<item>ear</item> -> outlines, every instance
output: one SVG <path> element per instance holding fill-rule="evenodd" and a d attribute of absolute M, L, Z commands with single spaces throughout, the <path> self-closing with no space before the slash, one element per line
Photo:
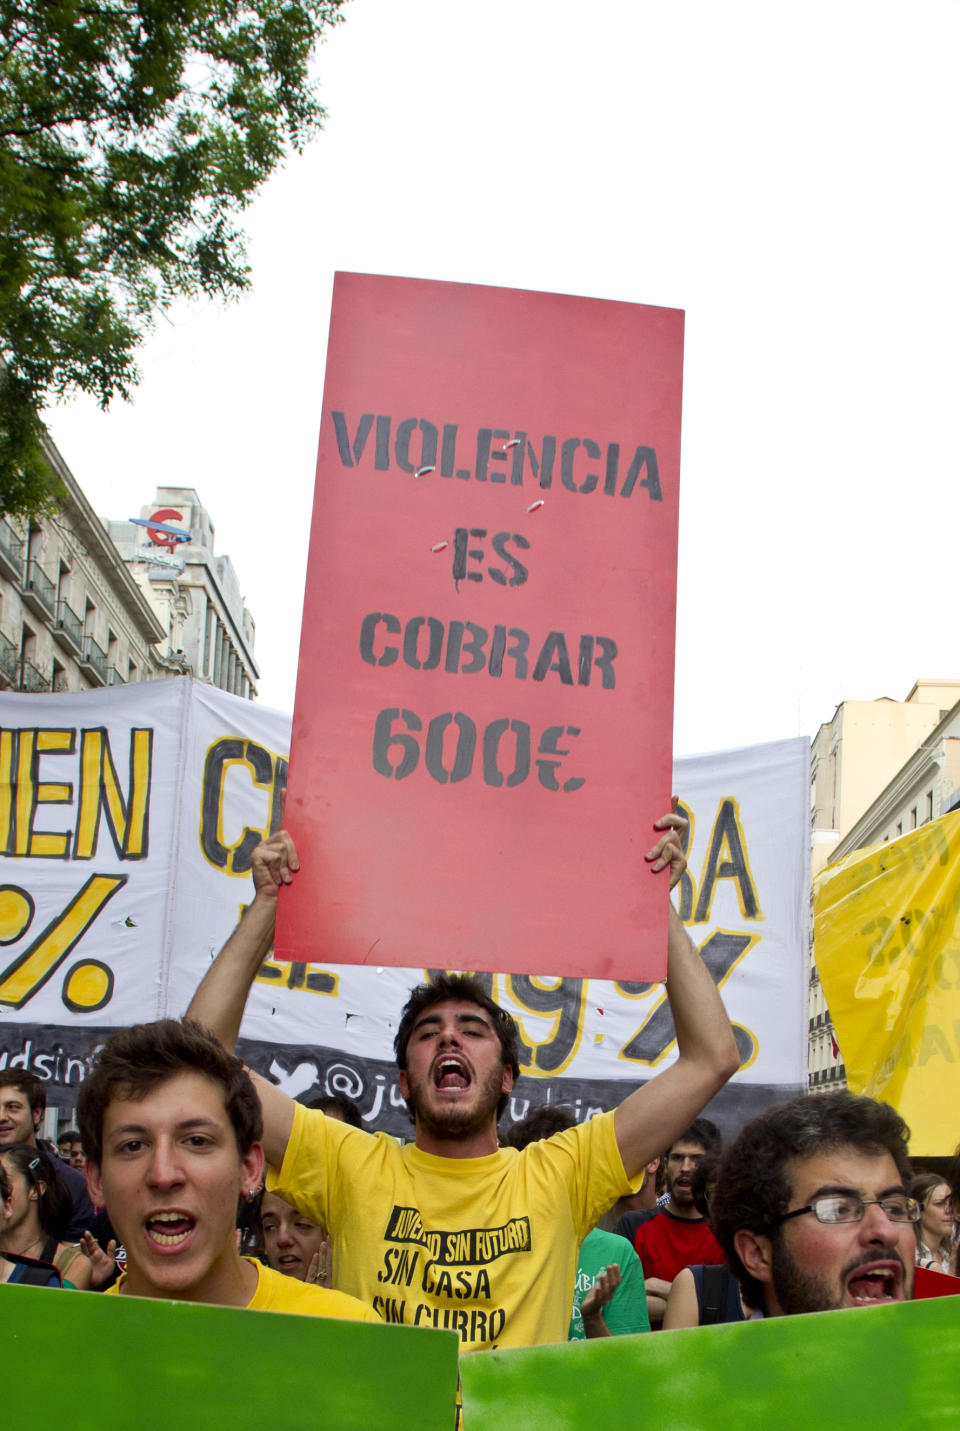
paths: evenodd
<path fill-rule="evenodd" d="M 92 1160 L 88 1158 L 85 1165 L 85 1177 L 89 1195 L 95 1207 L 103 1207 L 105 1203 L 102 1186 L 100 1166 Z"/>
<path fill-rule="evenodd" d="M 39 1129 L 42 1116 L 43 1116 L 43 1109 L 36 1108 L 31 1110 L 32 1113 L 34 1134 L 36 1134 Z"/>
<path fill-rule="evenodd" d="M 514 1085 L 514 1076 L 512 1067 L 506 1065 L 503 1072 L 501 1087 L 501 1093 L 508 1094 L 512 1092 Z"/>
<path fill-rule="evenodd" d="M 736 1231 L 733 1240 L 735 1249 L 747 1272 L 759 1283 L 772 1283 L 772 1248 L 771 1239 L 767 1236 L 758 1234 L 746 1229 Z"/>
<path fill-rule="evenodd" d="M 263 1182 L 265 1168 L 266 1164 L 263 1149 L 260 1143 L 254 1143 L 248 1152 L 241 1158 L 241 1190 L 244 1197 L 249 1197 L 259 1189 Z"/>
<path fill-rule="evenodd" d="M 405 1100 L 409 1098 L 409 1086 L 406 1071 L 402 1069 L 398 1069 L 397 1075 L 399 1087 L 402 1095 Z"/>

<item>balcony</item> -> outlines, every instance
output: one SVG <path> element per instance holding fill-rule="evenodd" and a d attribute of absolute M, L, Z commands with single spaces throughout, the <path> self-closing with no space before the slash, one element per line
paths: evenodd
<path fill-rule="evenodd" d="M 116 666 L 110 666 L 108 670 L 108 683 L 110 686 L 126 684 L 126 678 L 122 675 Z"/>
<path fill-rule="evenodd" d="M 21 692 L 32 693 L 38 693 L 50 691 L 50 682 L 27 658 L 22 658 L 19 663 L 19 673 L 18 688 Z"/>
<path fill-rule="evenodd" d="M 80 667 L 89 680 L 98 685 L 106 685 L 108 668 L 107 663 L 107 655 L 99 646 L 92 636 L 87 636 L 79 660 Z"/>
<path fill-rule="evenodd" d="M 56 589 L 53 581 L 41 568 L 36 561 L 28 561 L 26 576 L 23 586 L 23 602 L 34 614 L 46 621 L 53 622 L 56 616 Z"/>
<path fill-rule="evenodd" d="M 66 601 L 60 600 L 58 607 L 57 619 L 51 632 L 60 645 L 78 659 L 82 656 L 84 643 L 83 623 Z"/>
<path fill-rule="evenodd" d="M 4 520 L 0 519 L 0 573 L 9 580 L 19 583 L 23 576 L 23 557 L 24 545 L 11 526 Z"/>
<path fill-rule="evenodd" d="M 0 688 L 17 687 L 19 671 L 19 651 L 14 642 L 4 633 L 0 630 Z"/>

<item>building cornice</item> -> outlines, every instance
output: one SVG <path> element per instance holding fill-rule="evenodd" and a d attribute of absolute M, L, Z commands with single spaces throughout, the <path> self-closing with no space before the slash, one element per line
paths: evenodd
<path fill-rule="evenodd" d="M 960 701 L 958 701 L 934 728 L 838 844 L 833 852 L 831 863 L 863 846 L 876 830 L 911 793 L 915 787 L 923 784 L 931 768 L 939 765 L 940 748 L 947 740 L 960 738 Z"/>
<path fill-rule="evenodd" d="M 71 522 L 75 534 L 83 543 L 91 557 L 98 561 L 108 574 L 124 600 L 131 620 L 148 644 L 154 645 L 164 640 L 167 634 L 150 607 L 112 540 L 49 436 L 44 433 L 43 444 L 46 459 L 62 484 L 65 494 L 62 505 Z"/>

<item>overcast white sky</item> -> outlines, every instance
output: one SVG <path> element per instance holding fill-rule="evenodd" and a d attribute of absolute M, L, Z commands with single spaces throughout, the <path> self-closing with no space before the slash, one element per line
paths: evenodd
<path fill-rule="evenodd" d="M 843 698 L 905 697 L 916 676 L 960 676 L 955 632 L 960 291 L 957 203 L 960 19 L 957 0 L 810 0 L 802 5 L 759 0 L 593 0 L 589 6 L 569 0 L 353 0 L 316 60 L 329 117 L 325 132 L 266 187 L 248 215 L 253 294 L 227 310 L 199 305 L 161 320 L 142 356 L 143 382 L 134 401 L 103 416 L 82 400 L 48 414 L 56 443 L 102 517 L 133 515 L 161 483 L 196 486 L 255 616 L 263 701 L 291 711 L 332 279 L 337 268 L 540 289 L 685 308 L 686 336 L 675 737 L 678 755 L 815 732 Z"/>

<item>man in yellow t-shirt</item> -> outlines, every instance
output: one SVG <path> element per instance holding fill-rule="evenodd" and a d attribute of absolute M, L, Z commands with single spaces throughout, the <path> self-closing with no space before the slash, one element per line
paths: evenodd
<path fill-rule="evenodd" d="M 114 1293 L 363 1321 L 380 1321 L 369 1306 L 346 1294 L 297 1282 L 239 1255 L 236 1234 L 239 1201 L 256 1195 L 264 1171 L 260 1104 L 245 1068 L 208 1033 L 191 1022 L 163 1020 L 117 1032 L 100 1051 L 79 1095 L 78 1118 L 87 1161 L 87 1183 L 95 1204 L 104 1205 L 127 1255 L 127 1271 L 110 1290 Z"/>
<path fill-rule="evenodd" d="M 296 1104 L 276 1086 L 253 1074 L 264 1112 L 264 1142 L 274 1191 L 331 1231 L 334 1283 L 378 1309 L 385 1321 L 456 1330 L 464 1350 L 566 1341 L 579 1242 L 600 1216 L 642 1178 L 645 1165 L 690 1123 L 738 1066 L 737 1046 L 713 980 L 671 905 L 669 915 L 668 994 L 677 1030 L 677 1062 L 630 1094 L 617 1109 L 520 1151 L 498 1147 L 497 1123 L 519 1071 L 517 1025 L 473 979 L 445 977 L 415 988 L 403 1012 L 395 1041 L 399 1085 L 414 1119 L 416 1142 L 401 1148 L 393 1138 L 352 1128 Z M 272 941 L 278 891 L 293 880 L 300 863 L 288 833 L 279 830 L 252 853 L 255 898 L 195 994 L 188 1013 L 233 1049 L 249 988 Z M 653 873 L 669 870 L 671 887 L 686 867 L 680 839 L 687 822 L 674 812 L 655 823 L 660 836 L 646 856 Z"/>

